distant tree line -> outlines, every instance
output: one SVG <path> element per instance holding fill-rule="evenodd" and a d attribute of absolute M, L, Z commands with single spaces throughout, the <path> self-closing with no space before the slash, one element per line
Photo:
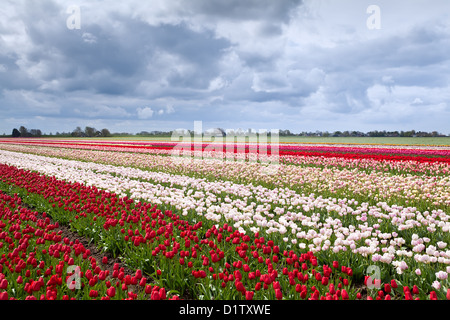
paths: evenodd
<path fill-rule="evenodd" d="M 111 137 L 112 135 L 109 130 L 105 128 L 100 130 L 98 130 L 93 127 L 86 126 L 84 130 L 83 130 L 78 126 L 72 131 L 71 136 L 74 137 Z"/>
<path fill-rule="evenodd" d="M 22 126 L 18 129 L 14 128 L 12 133 L 12 137 L 41 137 L 42 135 L 42 131 L 39 129 L 34 129 L 28 130 L 26 127 Z"/>
<path fill-rule="evenodd" d="M 33 129 L 29 130 L 23 126 L 18 129 L 14 128 L 12 132 L 12 137 L 38 137 L 47 136 L 70 137 L 111 137 L 112 135 L 108 129 L 104 129 L 98 130 L 92 127 L 86 126 L 84 130 L 81 129 L 81 127 L 77 127 L 71 132 L 56 132 L 56 134 L 52 134 L 44 135 L 40 129 Z"/>
<path fill-rule="evenodd" d="M 304 131 L 296 134 L 292 133 L 288 130 L 280 130 L 279 133 L 280 136 L 308 136 L 331 137 L 446 137 L 446 135 L 436 131 L 428 132 L 411 130 L 409 131 L 385 131 L 387 130 L 379 131 L 370 131 L 365 133 L 358 131 L 335 131 L 331 133 L 327 131 L 323 131 L 307 132 Z"/>
<path fill-rule="evenodd" d="M 12 132 L 12 137 L 39 137 L 46 136 L 69 137 L 120 137 L 127 136 L 156 137 L 163 137 L 172 136 L 172 134 L 189 135 L 193 135 L 195 132 L 191 130 L 157 131 L 142 131 L 135 134 L 124 132 L 116 132 L 112 133 L 106 128 L 99 130 L 93 127 L 87 126 L 83 129 L 78 126 L 71 132 L 57 132 L 54 134 L 43 134 L 40 129 L 32 129 L 28 130 L 26 127 L 22 126 L 18 129 L 14 128 Z M 297 133 L 293 133 L 289 130 L 278 130 L 279 136 L 299 136 L 334 137 L 446 137 L 447 135 L 434 131 L 430 132 L 410 130 L 408 131 L 371 131 L 367 132 L 355 131 L 337 131 L 331 132 L 318 130 L 313 132 L 308 132 L 304 131 Z M 245 130 L 241 129 L 231 130 L 225 130 L 221 128 L 215 128 L 202 133 L 205 135 L 226 136 L 227 134 L 233 136 L 243 136 L 260 133 L 249 129 Z M 266 135 L 270 136 L 272 132 L 268 131 Z"/>
<path fill-rule="evenodd" d="M 144 137 L 157 136 L 171 136 L 173 131 L 152 131 L 150 132 L 146 131 L 142 131 L 138 133 L 135 135 Z"/>

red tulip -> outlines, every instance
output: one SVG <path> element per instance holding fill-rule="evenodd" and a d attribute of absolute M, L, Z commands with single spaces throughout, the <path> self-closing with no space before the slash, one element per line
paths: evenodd
<path fill-rule="evenodd" d="M 152 290 L 152 286 L 150 285 L 146 285 L 145 289 L 145 293 L 147 294 L 151 294 Z"/>
<path fill-rule="evenodd" d="M 413 285 L 413 288 L 412 293 L 415 294 L 419 294 L 419 290 L 417 286 L 415 285 Z"/>
<path fill-rule="evenodd" d="M 446 296 L 447 300 L 450 300 L 450 288 L 448 288 L 447 291 Z"/>
<path fill-rule="evenodd" d="M 2 289 L 6 290 L 8 285 L 8 283 L 6 279 L 2 279 L 0 282 L 0 289 Z"/>
<path fill-rule="evenodd" d="M 317 281 L 321 281 L 322 279 L 322 274 L 321 276 L 320 272 L 316 272 L 315 275 L 315 277 Z"/>
<path fill-rule="evenodd" d="M 307 291 L 305 290 L 303 290 L 300 294 L 301 299 L 305 299 L 307 295 Z"/>
<path fill-rule="evenodd" d="M 246 292 L 245 291 L 245 288 L 242 282 L 238 280 L 235 281 L 236 290 L 242 293 Z"/>
<path fill-rule="evenodd" d="M 98 296 L 98 291 L 96 290 L 90 290 L 89 295 L 89 297 L 94 298 Z"/>
<path fill-rule="evenodd" d="M 349 298 L 349 297 L 347 292 L 344 288 L 341 292 L 342 299 L 344 300 L 348 300 Z"/>
<path fill-rule="evenodd" d="M 393 280 L 392 278 L 391 283 L 391 287 L 395 289 L 396 288 L 399 286 L 397 284 L 394 278 Z"/>
<path fill-rule="evenodd" d="M 166 298 L 166 293 L 165 288 L 160 288 L 159 290 L 160 300 L 165 300 Z"/>
<path fill-rule="evenodd" d="M 160 295 L 159 291 L 155 290 L 153 292 L 152 290 L 151 296 L 151 300 L 160 300 Z"/>
<path fill-rule="evenodd" d="M 273 281 L 273 283 L 272 284 L 274 289 L 281 289 L 280 283 L 277 281 Z"/>
<path fill-rule="evenodd" d="M 332 294 L 332 295 L 336 293 L 335 288 L 333 283 L 332 282 L 329 286 L 329 293 Z"/>
<path fill-rule="evenodd" d="M 386 283 L 384 286 L 384 290 L 386 293 L 390 293 L 391 292 L 391 288 L 389 284 Z"/>
<path fill-rule="evenodd" d="M 114 297 L 116 293 L 115 288 L 116 287 L 112 286 L 108 289 L 107 290 L 107 295 L 110 297 Z"/>
<path fill-rule="evenodd" d="M 275 295 L 277 300 L 281 300 L 282 298 L 282 293 L 280 289 L 275 289 Z"/>

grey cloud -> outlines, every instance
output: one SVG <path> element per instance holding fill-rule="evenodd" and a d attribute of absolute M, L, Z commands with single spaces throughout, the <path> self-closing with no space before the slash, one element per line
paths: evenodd
<path fill-rule="evenodd" d="M 324 28 L 318 15 L 303 16 L 296 10 L 304 3 L 299 0 L 261 0 L 239 1 L 175 0 L 152 4 L 130 0 L 129 6 L 115 1 L 86 2 L 80 31 L 66 28 L 66 3 L 43 0 L 38 2 L 9 2 L 4 10 L 9 18 L 0 24 L 0 118 L 5 119 L 29 119 L 29 125 L 44 115 L 47 121 L 34 123 L 64 125 L 59 130 L 70 130 L 74 124 L 83 125 L 83 121 L 122 128 L 129 125 L 130 131 L 147 125 L 191 127 L 185 124 L 197 120 L 241 126 L 263 124 L 299 126 L 303 124 L 329 130 L 326 126 L 349 121 L 362 129 L 365 124 L 378 125 L 384 121 L 389 125 L 389 114 L 395 115 L 396 127 L 404 113 L 412 121 L 430 119 L 436 123 L 438 117 L 425 114 L 441 110 L 448 99 L 449 71 L 448 49 L 450 44 L 448 23 L 437 14 L 428 21 L 437 23 L 420 24 L 400 32 L 382 29 L 378 36 L 362 37 L 352 21 L 338 21 L 342 35 L 332 29 L 334 21 L 328 21 Z M 297 39 L 296 29 L 298 20 L 304 18 L 303 24 L 315 32 L 303 36 L 309 39 Z M 10 133 L 9 124 L 0 124 L 0 130 Z M 340 7 L 331 3 L 327 13 L 332 13 Z M 174 112 L 161 112 L 172 105 Z M 363 9 L 360 17 L 366 17 Z"/>
<path fill-rule="evenodd" d="M 287 22 L 290 17 L 290 11 L 298 6 L 302 3 L 302 0 L 279 0 L 275 1 L 271 0 L 249 0 L 245 1 L 237 0 L 222 1 L 218 0 L 214 1 L 208 0 L 194 0 L 189 2 L 189 11 L 215 17 L 225 18 L 235 20 L 258 20 L 262 19 L 270 21 L 276 20 L 278 21 Z"/>

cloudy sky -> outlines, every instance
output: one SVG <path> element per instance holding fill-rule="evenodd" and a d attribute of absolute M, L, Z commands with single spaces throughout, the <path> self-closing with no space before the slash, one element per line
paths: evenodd
<path fill-rule="evenodd" d="M 194 121 L 203 121 L 203 129 L 214 128 L 289 129 L 294 132 L 322 130 L 423 130 L 450 133 L 450 0 L 175 0 L 69 1 L 45 0 L 34 1 L 1 0 L 0 7 L 0 132 L 10 134 L 14 127 L 38 128 L 44 132 L 71 131 L 76 127 L 94 126 L 98 129 L 107 128 L 114 132 L 136 132 L 158 130 L 193 129 Z"/>

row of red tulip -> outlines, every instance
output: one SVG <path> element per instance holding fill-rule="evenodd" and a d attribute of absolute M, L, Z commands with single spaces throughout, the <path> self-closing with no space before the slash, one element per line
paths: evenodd
<path fill-rule="evenodd" d="M 62 235 L 62 230 L 56 231 L 59 226 L 58 222 L 52 224 L 46 213 L 40 214 L 23 206 L 22 199 L 16 195 L 10 196 L 0 192 L 0 300 L 52 300 L 99 299 L 103 300 L 144 298 L 157 300 L 162 299 L 167 299 L 166 290 L 148 283 L 140 270 L 136 270 L 135 275 L 124 275 L 124 268 L 115 263 L 112 275 L 105 267 L 108 261 L 106 256 L 99 262 L 91 254 L 90 250 L 85 248 L 79 240 L 72 241 Z M 135 286 L 136 290 L 129 288 L 130 284 Z"/>
<path fill-rule="evenodd" d="M 3 140 L 3 142 L 14 144 L 45 146 L 50 146 L 62 148 L 75 148 L 101 150 L 118 150 L 136 152 L 160 151 L 166 154 L 176 149 L 206 152 L 204 151 L 243 153 L 248 154 L 252 153 L 256 154 L 261 152 L 268 155 L 275 154 L 281 156 L 306 156 L 332 158 L 357 159 L 374 159 L 378 161 L 407 161 L 430 162 L 437 162 L 450 163 L 450 151 L 446 149 L 396 148 L 387 148 L 381 147 L 375 148 L 331 146 L 297 146 L 281 144 L 272 145 L 270 144 L 242 144 L 226 143 L 220 144 L 208 143 L 196 144 L 192 143 L 160 142 L 142 145 L 143 144 L 125 144 L 120 141 L 101 143 L 53 142 L 49 141 L 18 140 Z"/>

